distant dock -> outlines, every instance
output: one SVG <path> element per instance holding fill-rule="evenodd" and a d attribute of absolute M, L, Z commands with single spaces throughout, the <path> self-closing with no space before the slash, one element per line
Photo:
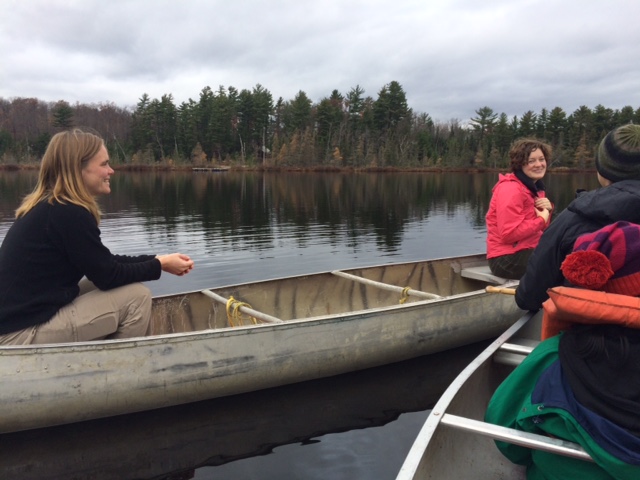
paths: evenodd
<path fill-rule="evenodd" d="M 215 166 L 211 167 L 193 167 L 192 170 L 194 172 L 225 172 L 227 171 L 231 168 L 227 166 Z"/>

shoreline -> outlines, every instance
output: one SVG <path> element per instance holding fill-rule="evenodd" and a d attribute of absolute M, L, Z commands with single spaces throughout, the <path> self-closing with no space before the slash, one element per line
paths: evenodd
<path fill-rule="evenodd" d="M 195 173 L 205 173 L 210 172 L 214 173 L 235 172 L 240 171 L 274 173 L 282 172 L 301 173 L 472 173 L 509 172 L 510 168 L 478 167 L 344 167 L 326 166 L 304 167 L 284 166 L 280 167 L 268 166 L 244 166 L 212 165 L 205 166 L 145 165 L 111 165 L 115 171 L 132 172 L 142 172 L 146 171 L 169 172 L 175 171 L 180 172 L 191 171 Z M 583 173 L 596 172 L 595 167 L 581 169 L 572 167 L 552 167 L 547 169 L 547 173 Z M 6 164 L 0 166 L 0 171 L 38 170 L 39 164 Z"/>

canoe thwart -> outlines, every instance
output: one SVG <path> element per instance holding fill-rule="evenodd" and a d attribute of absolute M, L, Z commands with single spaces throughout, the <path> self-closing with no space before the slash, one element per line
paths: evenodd
<path fill-rule="evenodd" d="M 330 272 L 334 275 L 350 280 L 365 284 L 374 287 L 390 291 L 396 292 L 401 294 L 400 304 L 405 302 L 407 296 L 412 296 L 427 299 L 437 299 L 444 298 L 436 294 L 411 289 L 408 287 L 402 287 L 379 282 L 361 277 L 337 270 Z"/>
<path fill-rule="evenodd" d="M 534 349 L 536 345 L 525 345 L 514 343 L 508 343 L 506 342 L 500 346 L 499 351 L 514 353 L 526 356 L 530 354 Z"/>
<path fill-rule="evenodd" d="M 532 352 L 535 346 L 533 345 L 524 345 L 513 343 L 503 343 L 493 357 L 493 361 L 500 364 L 512 366 L 517 366 L 523 361 L 526 356 Z"/>
<path fill-rule="evenodd" d="M 479 266 L 463 268 L 460 273 L 462 277 L 481 281 L 498 285 L 501 285 L 509 282 L 509 279 L 503 278 L 492 274 L 488 265 Z"/>
<path fill-rule="evenodd" d="M 205 289 L 200 292 L 205 295 L 220 303 L 221 303 L 227 306 L 227 310 L 228 316 L 231 310 L 231 315 L 237 315 L 238 311 L 267 323 L 283 323 L 282 320 L 267 314 L 252 309 L 247 303 L 239 302 L 232 297 L 228 299 L 217 294 L 211 290 Z M 230 325 L 234 327 L 233 319 L 229 316 Z"/>
<path fill-rule="evenodd" d="M 444 414 L 441 420 L 441 424 L 465 431 L 475 433 L 493 438 L 493 439 L 551 453 L 593 462 L 593 460 L 587 452 L 578 444 L 560 439 L 513 429 L 476 420 L 449 414 Z"/>

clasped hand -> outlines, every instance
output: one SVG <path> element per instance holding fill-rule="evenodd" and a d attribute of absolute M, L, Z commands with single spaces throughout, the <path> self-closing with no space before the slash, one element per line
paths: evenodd
<path fill-rule="evenodd" d="M 190 272 L 194 266 L 194 262 L 187 255 L 179 253 L 171 253 L 173 254 L 159 255 L 155 256 L 161 263 L 162 270 L 178 276 L 182 276 Z"/>
<path fill-rule="evenodd" d="M 548 198 L 537 198 L 535 201 L 535 211 L 537 216 L 543 218 L 546 223 L 549 223 L 550 213 L 553 208 L 552 204 Z"/>
<path fill-rule="evenodd" d="M 538 209 L 545 209 L 550 212 L 554 209 L 549 199 L 545 197 L 541 198 L 536 198 L 534 204 L 535 202 L 535 207 Z"/>

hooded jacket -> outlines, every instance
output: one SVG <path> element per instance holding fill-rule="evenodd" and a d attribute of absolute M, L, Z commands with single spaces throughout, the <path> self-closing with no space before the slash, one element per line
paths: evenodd
<path fill-rule="evenodd" d="M 512 173 L 505 175 L 500 174 L 498 181 L 494 187 L 490 204 L 486 217 L 487 235 L 487 258 L 493 258 L 513 254 L 522 250 L 535 248 L 548 224 L 543 219 L 535 214 L 535 195 Z M 537 195 L 539 199 L 545 197 L 544 190 L 538 190 Z"/>
<path fill-rule="evenodd" d="M 576 199 L 563 211 L 555 219 L 542 235 L 538 244 L 529 260 L 525 274 L 520 280 L 515 297 L 516 304 L 523 310 L 538 310 L 548 297 L 547 290 L 555 286 L 567 285 L 560 267 L 566 256 L 572 252 L 576 239 L 583 234 L 593 232 L 605 226 L 618 221 L 626 221 L 640 224 L 640 180 L 624 180 L 596 190 L 579 193 Z"/>
<path fill-rule="evenodd" d="M 489 403 L 485 417 L 486 422 L 528 432 L 546 435 L 577 443 L 589 453 L 595 463 L 557 455 L 500 441 L 495 442 L 501 452 L 514 463 L 527 466 L 527 480 L 623 480 L 634 480 L 640 477 L 640 438 L 595 412 L 587 408 L 577 400 L 566 378 L 558 354 L 563 338 L 562 334 L 541 342 L 498 388 Z"/>

